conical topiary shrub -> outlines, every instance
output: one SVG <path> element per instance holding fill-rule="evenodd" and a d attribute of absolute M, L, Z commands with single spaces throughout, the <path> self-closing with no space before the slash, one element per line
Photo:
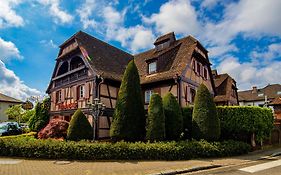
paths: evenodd
<path fill-rule="evenodd" d="M 140 82 L 138 71 L 133 59 L 128 64 L 124 74 L 118 95 L 112 122 L 110 130 L 110 135 L 113 140 L 119 140 L 134 141 L 143 140 L 145 136 L 145 116 L 143 99 L 141 91 Z"/>
<path fill-rule="evenodd" d="M 165 139 L 165 117 L 163 107 L 162 99 L 160 95 L 156 93 L 153 93 L 151 97 L 148 109 L 147 127 L 146 138 L 147 140 L 156 141 L 160 141 Z"/>
<path fill-rule="evenodd" d="M 198 89 L 195 98 L 194 109 L 193 109 L 192 130 L 192 134 L 193 138 L 198 139 L 204 139 L 210 141 L 214 141 L 220 138 L 220 122 L 217 113 L 215 104 L 213 100 L 213 98 L 209 91 L 205 85 L 201 84 Z"/>
<path fill-rule="evenodd" d="M 165 121 L 166 137 L 168 140 L 178 140 L 183 130 L 183 121 L 182 112 L 180 107 L 175 96 L 170 92 L 169 92 L 164 96 L 163 101 L 163 105 L 165 117 Z"/>
<path fill-rule="evenodd" d="M 82 112 L 81 109 L 77 109 L 77 110 L 73 115 L 70 122 L 67 132 L 67 139 L 70 140 L 76 141 L 83 140 L 88 140 L 93 139 L 93 130 L 89 122 L 86 117 Z"/>

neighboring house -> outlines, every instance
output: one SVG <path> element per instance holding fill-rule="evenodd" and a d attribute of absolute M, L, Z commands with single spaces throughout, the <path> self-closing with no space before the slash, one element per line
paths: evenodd
<path fill-rule="evenodd" d="M 217 70 L 212 70 L 212 73 L 214 80 L 216 91 L 217 94 L 216 95 L 214 99 L 215 103 L 219 106 L 230 106 L 239 105 L 237 89 L 236 82 L 232 77 L 227 74 L 219 74 L 218 75 Z"/>
<path fill-rule="evenodd" d="M 5 113 L 6 110 L 14 105 L 22 104 L 23 102 L 14 98 L 8 96 L 1 93 L 0 94 L 0 122 L 3 122 L 8 120 L 8 116 Z"/>
<path fill-rule="evenodd" d="M 215 96 L 214 83 L 212 77 L 207 51 L 200 43 L 200 42 L 191 36 L 188 36 L 178 40 L 176 40 L 174 32 L 158 37 L 154 43 L 155 47 L 152 49 L 136 55 L 134 56 L 136 65 L 137 65 L 139 71 L 142 89 L 144 93 L 145 104 L 149 104 L 150 97 L 153 92 L 159 93 L 162 97 L 169 91 L 173 93 L 177 98 L 181 107 L 186 106 L 194 103 L 195 94 L 198 87 L 201 83 L 205 84 L 211 93 Z"/>
<path fill-rule="evenodd" d="M 261 106 L 261 107 L 269 104 L 276 98 L 280 97 L 281 95 L 281 85 L 279 84 L 274 84 L 270 85 L 270 84 L 265 87 L 260 89 L 259 89 L 255 86 L 250 90 L 243 91 L 239 91 L 238 93 L 239 101 L 239 105 L 242 106 Z"/>
<path fill-rule="evenodd" d="M 121 83 L 122 76 L 129 61 L 134 58 L 140 75 L 141 86 L 146 107 L 153 92 L 157 92 L 162 96 L 170 91 L 177 97 L 180 105 L 185 106 L 193 103 L 197 87 L 202 83 L 206 85 L 212 94 L 215 95 L 215 88 L 211 72 L 207 51 L 198 41 L 191 36 L 176 40 L 174 33 L 170 33 L 157 38 L 154 44 L 155 48 L 145 52 L 135 55 L 134 56 L 93 37 L 83 32 L 79 31 L 60 46 L 60 50 L 57 58 L 55 67 L 47 92 L 51 98 L 51 109 L 50 113 L 53 118 L 58 117 L 66 120 L 70 120 L 70 118 L 77 108 L 81 108 L 91 122 L 91 111 L 87 104 L 93 101 L 94 98 L 99 98 L 106 106 L 105 112 L 98 122 L 98 129 L 96 129 L 97 137 L 108 137 L 112 113 L 116 103 L 118 91 Z"/>
<path fill-rule="evenodd" d="M 281 95 L 280 97 L 276 97 L 273 101 L 269 103 L 269 106 L 272 106 L 274 111 L 274 115 L 275 121 L 279 123 L 280 125 L 281 121 Z"/>

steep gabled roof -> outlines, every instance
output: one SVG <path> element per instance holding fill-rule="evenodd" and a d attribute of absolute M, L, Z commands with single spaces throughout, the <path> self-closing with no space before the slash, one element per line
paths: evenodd
<path fill-rule="evenodd" d="M 264 100 L 266 95 L 268 99 L 273 99 L 278 97 L 281 96 L 280 94 L 277 94 L 277 92 L 281 91 L 281 85 L 279 84 L 274 84 L 270 85 L 270 84 L 265 87 L 260 89 L 257 89 L 257 92 L 253 92 L 253 90 L 240 91 L 238 92 L 239 100 L 240 101 L 255 101 Z M 258 94 L 263 94 L 263 96 L 258 96 Z"/>
<path fill-rule="evenodd" d="M 134 55 L 135 61 L 139 71 L 140 76 L 141 84 L 145 84 L 159 81 L 171 79 L 177 75 L 181 76 L 183 73 L 187 65 L 191 63 L 191 59 L 195 49 L 198 44 L 201 48 L 201 44 L 196 39 L 191 36 L 188 36 L 181 39 L 174 41 L 169 47 L 159 51 L 155 48 L 144 52 L 139 54 Z M 157 73 L 151 75 L 147 75 L 147 63 L 146 61 L 151 58 L 164 60 L 163 61 Z M 205 60 L 209 63 L 210 65 L 209 60 Z"/>
<path fill-rule="evenodd" d="M 0 94 L 0 102 L 4 102 L 19 103 L 23 103 L 23 102 L 19 100 L 12 97 L 10 97 L 1 93 Z"/>

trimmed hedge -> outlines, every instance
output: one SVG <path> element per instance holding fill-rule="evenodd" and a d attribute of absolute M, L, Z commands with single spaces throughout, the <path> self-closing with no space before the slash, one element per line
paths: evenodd
<path fill-rule="evenodd" d="M 92 143 L 84 141 L 77 142 L 69 141 L 68 142 L 55 140 L 39 140 L 26 137 L 27 138 L 5 139 L 0 139 L 0 156 L 12 156 L 32 158 L 61 159 L 78 160 L 78 159 L 83 160 L 184 160 L 207 157 L 218 157 L 238 155 L 247 153 L 250 149 L 250 146 L 246 143 L 234 141 L 214 142 L 208 142 L 203 140 L 199 141 L 163 142 L 148 143 L 140 142 L 130 143 L 121 141 L 116 143 Z"/>
<path fill-rule="evenodd" d="M 182 110 L 183 122 L 183 126 L 184 138 L 187 139 L 191 139 L 192 135 L 191 136 L 192 130 L 192 119 L 193 107 L 183 107 Z"/>
<path fill-rule="evenodd" d="M 220 121 L 217 114 L 216 106 L 213 100 L 213 96 L 210 93 L 207 87 L 203 84 L 201 84 L 198 89 L 195 98 L 193 113 L 192 124 L 192 137 L 196 139 L 204 139 L 210 141 L 215 141 L 219 139 L 221 134 Z"/>
<path fill-rule="evenodd" d="M 131 60 L 128 65 L 123 76 L 120 88 L 118 95 L 111 125 L 110 130 L 110 137 L 116 141 L 120 140 L 131 141 L 137 141 L 144 140 L 146 135 L 145 124 L 146 126 L 146 120 L 143 102 L 142 91 L 141 92 L 140 80 L 138 70 L 133 60 Z"/>
<path fill-rule="evenodd" d="M 166 139 L 169 140 L 177 140 L 180 138 L 182 131 L 183 126 L 183 122 L 182 111 L 175 96 L 170 92 L 168 92 L 163 98 L 163 106 L 165 118 Z"/>
<path fill-rule="evenodd" d="M 146 139 L 152 141 L 161 141 L 165 139 L 165 117 L 163 107 L 162 99 L 160 95 L 156 93 L 153 93 L 150 99 L 150 101 L 148 109 L 147 126 Z"/>
<path fill-rule="evenodd" d="M 218 106 L 217 109 L 218 115 L 220 119 L 221 123 L 222 137 L 227 139 L 228 138 L 233 138 L 231 139 L 237 138 L 238 140 L 242 132 L 243 135 L 248 134 L 255 133 L 257 137 L 257 140 L 261 140 L 265 139 L 269 137 L 272 129 L 273 129 L 273 124 L 274 120 L 272 111 L 270 108 L 266 108 L 249 106 Z"/>

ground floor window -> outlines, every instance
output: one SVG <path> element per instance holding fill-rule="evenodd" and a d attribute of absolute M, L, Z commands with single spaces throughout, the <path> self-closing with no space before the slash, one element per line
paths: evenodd
<path fill-rule="evenodd" d="M 146 90 L 145 93 L 145 103 L 149 103 L 150 102 L 150 98 L 153 92 L 153 90 Z"/>

